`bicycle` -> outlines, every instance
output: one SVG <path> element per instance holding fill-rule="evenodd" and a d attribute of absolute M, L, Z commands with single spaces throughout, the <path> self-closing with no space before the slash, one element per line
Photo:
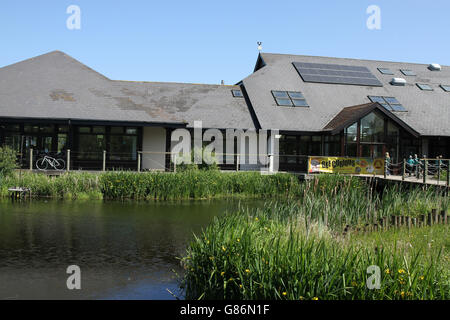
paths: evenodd
<path fill-rule="evenodd" d="M 44 155 L 44 157 L 37 160 L 36 163 L 36 167 L 40 170 L 48 170 L 49 166 L 55 170 L 64 170 L 65 168 L 65 161 L 62 159 L 56 159 L 51 157 L 47 155 Z"/>

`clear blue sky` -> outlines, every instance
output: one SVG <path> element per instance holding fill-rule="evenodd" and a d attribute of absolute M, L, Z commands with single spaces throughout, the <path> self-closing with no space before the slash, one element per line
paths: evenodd
<path fill-rule="evenodd" d="M 435 62 L 450 66 L 450 18 L 450 0 L 394 0 L 290 1 L 222 1 L 212 0 L 206 1 L 98 0 L 41 0 L 37 1 L 3 0 L 0 6 L 0 67 L 54 50 L 63 51 L 112 79 L 204 83 L 219 83 L 223 79 L 227 85 L 237 82 L 252 72 L 258 54 L 256 42 L 262 40 L 264 52 L 299 54 L 427 63 Z M 373 3 L 381 8 L 381 30 L 369 30 L 366 26 L 366 8 Z M 70 31 L 66 27 L 67 7 L 74 4 L 81 8 L 81 30 Z"/>

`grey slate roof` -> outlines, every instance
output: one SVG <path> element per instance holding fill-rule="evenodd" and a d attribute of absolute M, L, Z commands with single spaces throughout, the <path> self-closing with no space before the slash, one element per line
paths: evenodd
<path fill-rule="evenodd" d="M 114 81 L 115 91 L 132 100 L 134 104 L 126 107 L 134 111 L 134 109 L 158 112 L 163 112 L 164 117 L 176 118 L 185 120 L 188 127 L 193 127 L 195 121 L 202 121 L 202 128 L 213 128 L 224 129 L 229 128 L 242 129 L 255 128 L 248 108 L 244 98 L 237 98 L 233 97 L 231 90 L 235 89 L 239 90 L 240 86 L 195 84 L 175 83 L 141 82 Z"/>
<path fill-rule="evenodd" d="M 7 118 L 69 119 L 80 120 L 134 122 L 145 124 L 156 124 L 191 125 L 196 120 L 203 120 L 203 127 L 218 128 L 255 128 L 244 99 L 232 97 L 231 89 L 239 89 L 239 86 L 230 86 L 117 81 L 111 80 L 96 72 L 62 52 L 55 51 L 50 53 L 20 62 L 0 69 L 0 117 Z"/>
<path fill-rule="evenodd" d="M 294 131 L 319 131 L 344 108 L 371 102 L 367 96 L 394 96 L 409 112 L 396 112 L 396 116 L 422 135 L 450 136 L 450 93 L 446 92 L 439 88 L 439 84 L 450 85 L 450 66 L 442 66 L 442 71 L 428 71 L 428 65 L 407 63 L 363 60 L 307 56 L 261 53 L 261 57 L 265 65 L 262 69 L 257 67 L 255 72 L 242 81 L 248 94 L 257 117 L 263 129 L 274 129 Z M 365 66 L 383 83 L 383 87 L 312 83 L 304 82 L 292 64 L 294 62 L 305 62 Z M 270 90 L 301 91 L 309 104 L 310 108 L 293 108 L 277 106 Z M 400 77 L 407 80 L 407 85 L 403 87 L 389 85 L 392 77 Z M 430 84 L 435 91 L 422 91 L 416 86 L 416 82 Z M 404 76 L 399 69 L 407 69 L 415 71 L 418 76 Z M 383 75 L 376 68 L 390 68 L 395 75 Z"/>

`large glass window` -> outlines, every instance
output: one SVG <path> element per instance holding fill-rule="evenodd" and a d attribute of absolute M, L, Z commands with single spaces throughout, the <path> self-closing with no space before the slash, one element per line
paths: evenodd
<path fill-rule="evenodd" d="M 316 156 L 320 156 L 321 154 L 321 147 L 322 137 L 320 136 L 312 136 L 311 139 L 310 155 Z"/>
<path fill-rule="evenodd" d="M 341 140 L 339 135 L 335 135 L 333 136 L 324 136 L 324 150 L 323 154 L 326 156 L 340 156 L 341 152 Z"/>
<path fill-rule="evenodd" d="M 135 127 L 112 127 L 111 132 L 109 146 L 110 144 L 109 155 L 109 159 L 117 161 L 133 161 L 137 160 L 138 133 L 138 129 Z"/>
<path fill-rule="evenodd" d="M 294 156 L 298 154 L 298 145 L 297 136 L 289 136 L 283 135 L 279 142 L 280 154 L 281 155 L 280 160 L 281 163 L 296 163 L 297 157 Z"/>
<path fill-rule="evenodd" d="M 346 141 L 350 143 L 352 142 L 356 143 L 357 141 L 357 128 L 358 124 L 356 123 L 354 123 L 354 124 L 348 127 L 347 127 L 345 131 Z"/>
<path fill-rule="evenodd" d="M 106 147 L 105 135 L 99 134 L 100 135 L 94 134 L 80 134 L 78 138 L 78 152 L 77 157 L 81 160 L 101 160 L 103 156 L 103 152 Z"/>
<path fill-rule="evenodd" d="M 384 142 L 384 118 L 380 116 L 377 113 L 373 112 L 361 119 L 360 140 L 362 142 Z"/>
<path fill-rule="evenodd" d="M 110 139 L 110 160 L 137 160 L 137 136 L 121 136 L 117 135 L 117 136 L 112 135 Z"/>

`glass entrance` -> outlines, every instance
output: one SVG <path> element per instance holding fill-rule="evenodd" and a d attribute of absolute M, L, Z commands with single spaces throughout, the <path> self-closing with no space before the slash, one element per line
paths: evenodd
<path fill-rule="evenodd" d="M 384 157 L 384 145 L 382 144 L 361 144 L 361 157 L 374 158 L 380 158 Z"/>

